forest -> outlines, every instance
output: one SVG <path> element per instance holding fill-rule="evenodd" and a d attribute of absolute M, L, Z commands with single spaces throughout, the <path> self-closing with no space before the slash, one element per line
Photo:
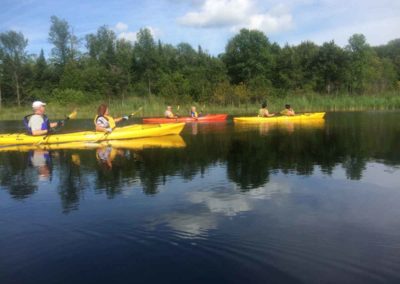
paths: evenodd
<path fill-rule="evenodd" d="M 307 93 L 313 93 L 325 96 L 341 95 L 352 96 L 377 95 L 388 92 L 397 96 L 400 89 L 400 39 L 395 39 L 382 46 L 370 46 L 363 34 L 353 34 L 345 47 L 340 47 L 332 41 L 318 45 L 310 41 L 305 41 L 297 45 L 281 45 L 270 41 L 262 31 L 243 29 L 227 42 L 224 52 L 216 56 L 210 55 L 202 46 L 193 47 L 187 43 L 181 43 L 175 46 L 155 40 L 149 29 L 144 28 L 139 31 L 135 43 L 118 37 L 114 31 L 106 26 L 100 26 L 96 32 L 80 38 L 73 34 L 71 25 L 65 20 L 52 15 L 48 39 L 52 46 L 51 55 L 46 58 L 43 50 L 38 54 L 27 54 L 28 39 L 22 33 L 12 30 L 0 33 L 0 105 L 23 106 L 36 99 L 52 102 L 62 105 L 70 103 L 88 103 L 103 100 L 125 100 L 132 97 L 159 97 L 172 103 L 181 102 L 194 102 L 221 105 L 235 105 L 243 103 L 257 103 L 269 97 L 295 96 Z"/>

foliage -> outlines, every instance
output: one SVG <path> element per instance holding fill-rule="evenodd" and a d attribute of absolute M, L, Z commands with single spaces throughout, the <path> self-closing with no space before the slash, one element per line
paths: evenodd
<path fill-rule="evenodd" d="M 249 104 L 258 104 L 265 100 L 280 100 L 297 97 L 299 105 L 308 100 L 309 94 L 317 94 L 328 97 L 335 97 L 342 94 L 349 95 L 370 95 L 388 92 L 397 95 L 400 90 L 400 39 L 391 40 L 388 44 L 371 48 L 363 34 L 355 34 L 350 38 L 347 46 L 343 48 L 332 42 L 326 42 L 321 45 L 308 41 L 295 45 L 280 46 L 276 43 L 271 43 L 266 35 L 260 31 L 243 29 L 228 41 L 224 53 L 217 56 L 210 55 L 200 46 L 193 48 L 189 43 L 180 43 L 175 46 L 155 40 L 151 31 L 145 28 L 138 31 L 135 43 L 117 37 L 116 33 L 106 26 L 102 26 L 96 31 L 79 40 L 73 33 L 73 29 L 66 20 L 51 16 L 50 23 L 49 40 L 53 47 L 50 59 L 46 58 L 42 49 L 39 55 L 28 56 L 26 52 L 27 42 L 23 34 L 12 31 L 0 33 L 0 101 L 8 104 L 29 102 L 33 99 L 45 99 L 61 103 L 91 102 L 100 100 L 125 102 L 135 98 L 147 100 L 152 102 L 161 101 L 171 104 L 195 103 L 204 104 L 212 103 L 227 107 L 238 107 Z M 85 40 L 85 50 L 79 50 L 80 40 Z"/>

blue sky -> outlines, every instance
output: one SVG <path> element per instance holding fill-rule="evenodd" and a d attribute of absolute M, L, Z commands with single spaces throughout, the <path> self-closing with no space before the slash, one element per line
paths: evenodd
<path fill-rule="evenodd" d="M 223 51 L 228 40 L 244 27 L 263 31 L 272 42 L 296 44 L 309 39 L 318 44 L 332 40 L 342 46 L 346 45 L 348 38 L 355 33 L 363 33 L 371 45 L 383 44 L 392 39 L 400 38 L 400 0 L 383 0 L 379 1 L 365 0 L 280 0 L 158 0 L 138 1 L 118 0 L 114 1 L 106 0 L 91 1 L 87 0 L 52 1 L 26 0 L 0 0 L 0 32 L 11 30 L 21 31 L 29 39 L 28 52 L 38 54 L 43 47 L 46 54 L 50 54 L 51 46 L 47 41 L 51 15 L 55 15 L 68 21 L 76 35 L 83 38 L 86 34 L 96 32 L 98 27 L 105 25 L 114 30 L 120 38 L 124 38 L 134 41 L 136 33 L 140 28 L 146 27 L 151 30 L 155 38 L 165 43 L 177 44 L 181 42 L 188 42 L 195 48 L 199 45 L 215 56 Z"/>

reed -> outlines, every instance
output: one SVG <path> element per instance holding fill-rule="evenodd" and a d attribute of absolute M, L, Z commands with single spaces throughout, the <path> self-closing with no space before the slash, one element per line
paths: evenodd
<path fill-rule="evenodd" d="M 285 97 L 271 97 L 267 99 L 269 112 L 277 112 L 283 109 L 285 104 L 290 104 L 298 112 L 331 111 L 352 111 L 375 110 L 391 110 L 400 109 L 400 94 L 391 94 L 369 95 L 356 96 L 342 95 L 327 96 L 315 94 L 293 95 Z M 113 116 L 127 115 L 137 110 L 142 106 L 142 110 L 136 114 L 137 117 L 152 116 L 162 116 L 168 103 L 165 98 L 152 96 L 148 97 L 131 97 L 123 101 L 114 99 L 107 102 L 110 107 L 110 111 Z M 260 104 L 252 103 L 248 103 L 237 105 L 221 105 L 205 103 L 193 103 L 197 108 L 197 110 L 206 113 L 227 113 L 231 115 L 255 115 L 260 107 Z M 71 104 L 67 106 L 49 103 L 47 107 L 47 113 L 50 118 L 55 119 L 60 119 L 75 108 L 78 108 L 78 118 L 89 119 L 94 117 L 99 102 L 82 105 Z M 19 120 L 31 111 L 29 105 L 24 107 L 3 107 L 0 112 L 0 120 Z M 184 103 L 179 106 L 179 116 L 188 115 L 191 105 L 192 104 Z M 177 105 L 174 105 L 174 110 L 177 111 Z"/>

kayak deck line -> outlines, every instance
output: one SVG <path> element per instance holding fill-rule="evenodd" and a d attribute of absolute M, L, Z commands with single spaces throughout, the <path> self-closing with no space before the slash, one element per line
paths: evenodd
<path fill-rule="evenodd" d="M 282 116 L 260 117 L 235 117 L 233 120 L 238 123 L 254 123 L 271 122 L 280 123 L 278 122 L 295 121 L 299 121 L 307 123 L 307 121 L 312 121 L 318 119 L 324 119 L 325 115 L 325 112 L 319 112 L 317 113 L 305 113 L 292 116 Z"/>

